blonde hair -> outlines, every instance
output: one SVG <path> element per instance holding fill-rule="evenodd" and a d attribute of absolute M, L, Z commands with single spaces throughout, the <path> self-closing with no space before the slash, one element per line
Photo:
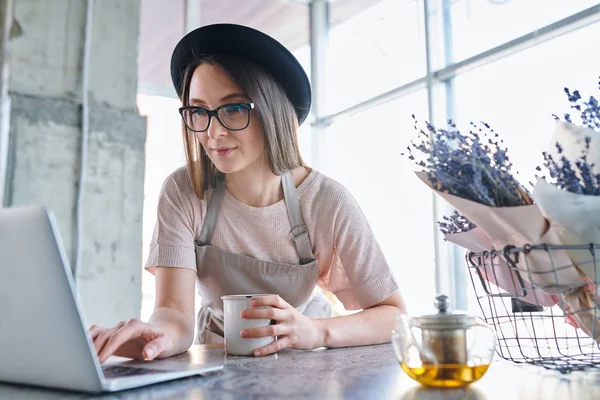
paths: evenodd
<path fill-rule="evenodd" d="M 305 165 L 300 154 L 297 135 L 298 127 L 298 121 L 295 109 L 282 88 L 271 75 L 259 66 L 248 60 L 236 56 L 223 54 L 201 56 L 187 67 L 183 74 L 181 96 L 183 106 L 189 105 L 189 97 L 191 78 L 196 68 L 200 65 L 214 65 L 219 67 L 236 83 L 255 105 L 253 113 L 257 115 L 263 128 L 262 132 L 270 168 L 274 174 L 279 175 L 288 170 Z M 223 175 L 215 166 L 205 152 L 193 131 L 189 131 L 182 120 L 182 131 L 187 163 L 187 168 L 192 185 L 198 198 L 203 199 L 205 190 L 214 186 L 219 178 Z"/>

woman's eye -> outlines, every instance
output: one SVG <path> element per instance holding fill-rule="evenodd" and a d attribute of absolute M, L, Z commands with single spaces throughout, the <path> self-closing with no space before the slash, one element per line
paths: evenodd
<path fill-rule="evenodd" d="M 243 106 L 237 105 L 233 106 L 229 106 L 224 108 L 224 110 L 227 116 L 230 117 L 234 117 L 239 115 L 243 113 L 244 109 Z"/>

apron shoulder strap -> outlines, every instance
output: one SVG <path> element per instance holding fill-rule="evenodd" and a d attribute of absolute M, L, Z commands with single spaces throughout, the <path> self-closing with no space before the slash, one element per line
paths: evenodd
<path fill-rule="evenodd" d="M 315 260 L 307 227 L 303 218 L 297 191 L 290 173 L 291 172 L 287 171 L 282 175 L 282 182 L 286 207 L 291 228 L 290 232 L 290 236 L 294 242 L 300 259 L 300 264 L 306 264 Z M 209 245 L 212 239 L 220 212 L 226 188 L 224 179 L 219 179 L 214 189 L 208 205 L 206 215 L 199 238 L 196 242 L 197 245 Z"/>
<path fill-rule="evenodd" d="M 199 238 L 196 243 L 198 245 L 209 245 L 215 230 L 223 199 L 225 192 L 225 179 L 219 179 L 213 191 L 211 198 L 207 207 L 207 211 Z"/>
<path fill-rule="evenodd" d="M 282 174 L 282 182 L 286 207 L 291 228 L 290 237 L 294 240 L 300 260 L 300 264 L 306 264 L 315 260 L 307 227 L 304 220 L 299 202 L 298 193 L 290 172 L 287 171 Z"/>

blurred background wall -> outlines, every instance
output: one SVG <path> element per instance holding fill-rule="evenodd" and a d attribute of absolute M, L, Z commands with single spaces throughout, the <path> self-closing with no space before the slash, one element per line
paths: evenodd
<path fill-rule="evenodd" d="M 140 308 L 143 194 L 146 132 L 146 120 L 139 115 L 136 104 L 137 86 L 137 60 L 140 24 L 140 1 L 105 0 L 93 2 L 78 0 L 13 0 L 13 25 L 8 62 L 9 80 L 10 116 L 4 205 L 44 204 L 54 212 L 73 269 L 77 267 L 76 275 L 80 299 L 89 320 L 103 324 L 111 324 L 116 320 L 138 315 Z M 82 224 L 80 265 L 76 264 L 77 224 L 79 214 Z M 82 149 L 85 153 L 85 178 L 80 188 Z M 84 123 L 87 130 L 86 148 L 82 148 Z M 81 189 L 84 201 L 77 207 Z M 30 251 L 36 251 L 36 243 L 30 243 Z"/>

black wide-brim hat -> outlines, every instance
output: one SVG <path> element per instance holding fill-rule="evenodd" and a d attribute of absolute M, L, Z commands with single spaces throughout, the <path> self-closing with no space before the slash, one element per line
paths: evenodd
<path fill-rule="evenodd" d="M 181 100 L 183 88 L 182 84 L 183 74 L 187 66 L 200 55 L 223 54 L 230 54 L 246 58 L 257 64 L 273 76 L 285 92 L 296 111 L 299 124 L 302 124 L 309 114 L 311 103 L 311 89 L 309 80 L 303 68 L 291 52 L 275 39 L 255 29 L 240 25 L 232 24 L 215 24 L 201 27 L 192 31 L 182 38 L 174 49 L 171 60 L 171 76 L 176 92 Z"/>

